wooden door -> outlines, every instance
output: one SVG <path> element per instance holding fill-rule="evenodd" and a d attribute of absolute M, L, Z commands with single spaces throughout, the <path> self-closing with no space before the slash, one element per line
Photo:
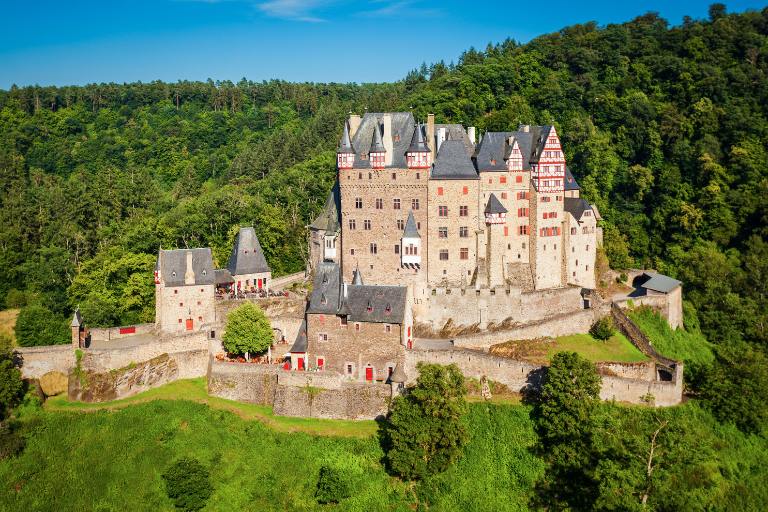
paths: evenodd
<path fill-rule="evenodd" d="M 365 375 L 366 381 L 372 381 L 373 379 L 373 368 L 371 367 L 366 367 L 365 371 Z"/>
<path fill-rule="evenodd" d="M 317 365 L 319 369 L 322 369 L 324 366 L 324 359 L 322 358 L 318 358 L 317 361 Z"/>
<path fill-rule="evenodd" d="M 258 280 L 258 289 L 261 290 L 262 288 L 262 280 L 260 277 Z"/>
<path fill-rule="evenodd" d="M 186 320 L 186 330 L 189 331 L 193 330 L 193 319 L 190 318 Z"/>
<path fill-rule="evenodd" d="M 298 358 L 298 370 L 304 370 L 304 360 L 303 356 Z"/>

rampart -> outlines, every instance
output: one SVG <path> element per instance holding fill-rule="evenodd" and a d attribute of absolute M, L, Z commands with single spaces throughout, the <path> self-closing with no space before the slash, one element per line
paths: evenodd
<path fill-rule="evenodd" d="M 672 359 L 667 358 L 658 353 L 652 345 L 651 341 L 633 321 L 628 317 L 617 303 L 612 303 L 611 308 L 611 314 L 616 325 L 623 334 L 644 354 L 661 364 L 671 368 L 675 366 L 678 362 Z"/>
<path fill-rule="evenodd" d="M 106 328 L 90 328 L 88 332 L 89 332 L 92 341 L 106 341 L 124 338 L 129 336 L 145 334 L 149 334 L 155 331 L 156 326 L 153 322 L 149 324 L 140 324 L 125 326 Z"/>
<path fill-rule="evenodd" d="M 527 323 L 538 321 L 568 312 L 577 312 L 583 309 L 583 301 L 580 287 L 569 286 L 561 288 L 524 292 L 518 288 L 499 287 L 492 289 L 433 287 L 414 291 L 414 317 L 438 332 L 450 321 L 454 325 L 469 326 L 476 325 L 481 329 L 506 322 Z"/>
<path fill-rule="evenodd" d="M 56 345 L 32 347 L 24 347 L 16 348 L 15 352 L 20 360 L 22 377 L 26 379 L 37 379 L 50 371 L 57 371 L 66 375 L 71 368 L 75 365 L 75 352 L 70 343 L 62 345 Z"/>
<path fill-rule="evenodd" d="M 595 319 L 595 310 L 589 309 L 569 313 L 555 314 L 550 318 L 495 331 L 488 331 L 476 334 L 461 336 L 452 339 L 456 348 L 471 348 L 487 350 L 490 346 L 512 340 L 522 340 L 546 337 L 555 337 L 588 332 Z"/>
<path fill-rule="evenodd" d="M 484 376 L 506 386 L 511 390 L 521 392 L 539 387 L 546 369 L 542 366 L 492 355 L 474 350 L 414 350 L 407 353 L 405 368 L 409 381 L 413 382 L 418 375 L 417 364 L 423 362 L 445 365 L 456 364 L 466 377 L 479 379 Z M 653 362 L 641 363 L 625 363 L 611 362 L 597 364 L 602 381 L 600 395 L 601 399 L 637 404 L 646 404 L 658 406 L 669 406 L 678 404 L 682 401 L 683 365 L 679 363 L 669 375 L 671 380 L 662 380 Z"/>

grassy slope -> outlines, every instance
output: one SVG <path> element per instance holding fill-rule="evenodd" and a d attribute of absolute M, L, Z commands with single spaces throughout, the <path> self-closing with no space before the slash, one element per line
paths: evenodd
<path fill-rule="evenodd" d="M 555 339 L 550 338 L 531 340 L 509 341 L 492 347 L 490 352 L 503 356 L 526 360 L 534 363 L 548 364 L 556 353 L 562 351 L 573 351 L 593 362 L 607 361 L 622 362 L 636 362 L 648 360 L 622 333 L 617 333 L 606 341 L 598 340 L 588 334 L 578 334 L 559 337 Z"/>
<path fill-rule="evenodd" d="M 672 331 L 665 319 L 648 308 L 638 308 L 628 312 L 630 317 L 650 339 L 655 349 L 664 356 L 690 363 L 697 365 L 706 364 L 714 359 L 712 346 L 701 333 L 689 332 L 681 328 Z"/>
<path fill-rule="evenodd" d="M 13 344 L 15 344 L 15 330 L 14 330 L 17 318 L 19 313 L 19 309 L 8 309 L 0 311 L 0 335 L 6 335 L 11 338 Z"/>

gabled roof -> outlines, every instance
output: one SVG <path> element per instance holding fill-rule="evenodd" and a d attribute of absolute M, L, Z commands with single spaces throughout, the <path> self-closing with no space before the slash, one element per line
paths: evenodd
<path fill-rule="evenodd" d="M 229 284 L 234 282 L 231 272 L 227 269 L 215 269 L 215 285 Z"/>
<path fill-rule="evenodd" d="M 309 304 L 307 310 L 308 313 L 330 314 L 336 314 L 339 308 L 340 302 L 341 280 L 341 271 L 339 265 L 333 262 L 320 262 L 315 273 L 312 292 L 310 296 Z"/>
<path fill-rule="evenodd" d="M 564 197 L 564 210 L 572 214 L 574 218 L 578 221 L 580 221 L 583 215 L 584 211 L 589 210 L 593 210 L 591 206 L 584 198 L 578 198 Z"/>
<path fill-rule="evenodd" d="M 348 285 L 347 290 L 347 296 L 344 300 L 344 309 L 350 320 L 357 322 L 390 323 L 403 324 L 406 305 L 406 287 L 402 286 Z"/>
<path fill-rule="evenodd" d="M 338 180 L 329 193 L 322 211 L 308 228 L 319 231 L 324 231 L 329 234 L 334 234 L 339 230 L 340 224 L 339 215 L 340 209 L 340 197 Z"/>
<path fill-rule="evenodd" d="M 429 152 L 430 150 L 426 143 L 426 138 L 423 132 L 423 128 L 419 123 L 414 126 L 413 134 L 410 145 L 408 148 L 408 152 Z"/>
<path fill-rule="evenodd" d="M 651 277 L 641 285 L 644 288 L 656 291 L 663 293 L 667 293 L 673 290 L 682 284 L 682 282 L 665 275 L 652 272 L 644 272 L 645 275 Z"/>
<path fill-rule="evenodd" d="M 493 193 L 491 193 L 488 202 L 484 211 L 485 214 L 498 214 L 507 213 L 508 211 L 501 203 Z"/>
<path fill-rule="evenodd" d="M 523 170 L 530 170 L 530 163 L 532 139 L 532 133 L 520 131 L 514 132 L 486 132 L 478 145 L 474 158 L 478 171 L 486 172 L 489 171 L 504 171 L 507 169 L 506 160 L 510 157 L 512 146 L 509 142 L 510 138 L 518 144 L 522 156 Z"/>
<path fill-rule="evenodd" d="M 185 277 L 187 270 L 187 255 L 191 253 L 192 259 L 192 272 L 194 276 L 194 282 L 190 285 L 203 285 L 214 284 L 215 280 L 215 276 L 210 248 L 197 248 L 191 249 L 159 250 L 159 263 L 158 268 L 160 272 L 160 278 L 166 286 L 181 286 L 185 285 Z"/>
<path fill-rule="evenodd" d="M 306 353 L 308 348 L 307 337 L 307 327 L 306 320 L 301 323 L 295 340 L 292 346 L 289 351 L 291 353 Z"/>
<path fill-rule="evenodd" d="M 340 142 L 338 150 L 338 153 L 350 153 L 354 154 L 355 152 L 350 139 L 348 123 L 345 120 L 344 125 L 344 129 L 341 141 Z"/>
<path fill-rule="evenodd" d="M 446 130 L 446 140 L 456 140 L 462 142 L 465 148 L 467 155 L 470 157 L 475 153 L 475 145 L 471 142 L 464 126 L 460 124 L 451 124 L 435 123 L 435 140 L 432 141 L 436 148 L 437 134 L 441 128 Z"/>
<path fill-rule="evenodd" d="M 564 189 L 565 191 L 580 190 L 580 187 L 571 172 L 568 166 L 566 166 L 565 171 L 565 176 Z"/>
<path fill-rule="evenodd" d="M 233 276 L 267 272 L 271 272 L 253 227 L 242 227 L 239 231 L 236 237 L 230 257 L 228 261 L 227 268 Z"/>
<path fill-rule="evenodd" d="M 383 143 L 381 129 L 377 120 L 374 126 L 372 137 L 372 141 L 370 146 L 369 153 L 374 152 L 386 152 L 386 149 Z"/>
<path fill-rule="evenodd" d="M 410 112 L 394 112 L 389 114 L 391 120 L 393 143 L 393 151 L 391 157 L 391 163 L 387 167 L 406 168 L 407 164 L 405 155 L 409 146 L 415 124 L 414 118 Z M 362 118 L 359 126 L 352 137 L 352 145 L 356 150 L 357 156 L 354 160 L 353 168 L 370 168 L 370 161 L 367 157 L 374 133 L 374 126 L 378 127 L 385 113 L 365 113 Z M 359 155 L 365 155 L 362 159 Z"/>
<path fill-rule="evenodd" d="M 420 235 L 418 231 L 416 222 L 414 217 L 412 209 L 409 213 L 408 218 L 406 222 L 402 236 L 402 238 L 420 238 Z"/>
<path fill-rule="evenodd" d="M 449 139 L 442 143 L 435 159 L 430 178 L 433 179 L 480 179 L 462 141 Z"/>
<path fill-rule="evenodd" d="M 542 126 L 530 126 L 530 133 L 532 134 L 533 146 L 531 150 L 531 154 L 530 161 L 535 163 L 539 161 L 548 137 L 553 127 L 550 125 L 546 125 Z"/>

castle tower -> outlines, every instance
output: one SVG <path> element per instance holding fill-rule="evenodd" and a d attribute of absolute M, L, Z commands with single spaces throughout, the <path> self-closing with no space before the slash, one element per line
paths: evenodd
<path fill-rule="evenodd" d="M 493 193 L 491 193 L 488 202 L 484 211 L 487 235 L 486 254 L 488 281 L 488 286 L 491 288 L 505 284 L 504 237 L 503 229 L 506 221 L 507 210 L 499 201 Z"/>
<path fill-rule="evenodd" d="M 78 307 L 74 313 L 73 318 L 70 324 L 71 330 L 71 342 L 74 349 L 80 348 L 81 344 L 80 339 L 80 335 L 84 328 L 81 315 Z"/>
<path fill-rule="evenodd" d="M 337 153 L 337 169 L 350 169 L 354 166 L 355 152 L 351 142 L 349 127 L 347 121 L 344 124 L 344 129 Z"/>

